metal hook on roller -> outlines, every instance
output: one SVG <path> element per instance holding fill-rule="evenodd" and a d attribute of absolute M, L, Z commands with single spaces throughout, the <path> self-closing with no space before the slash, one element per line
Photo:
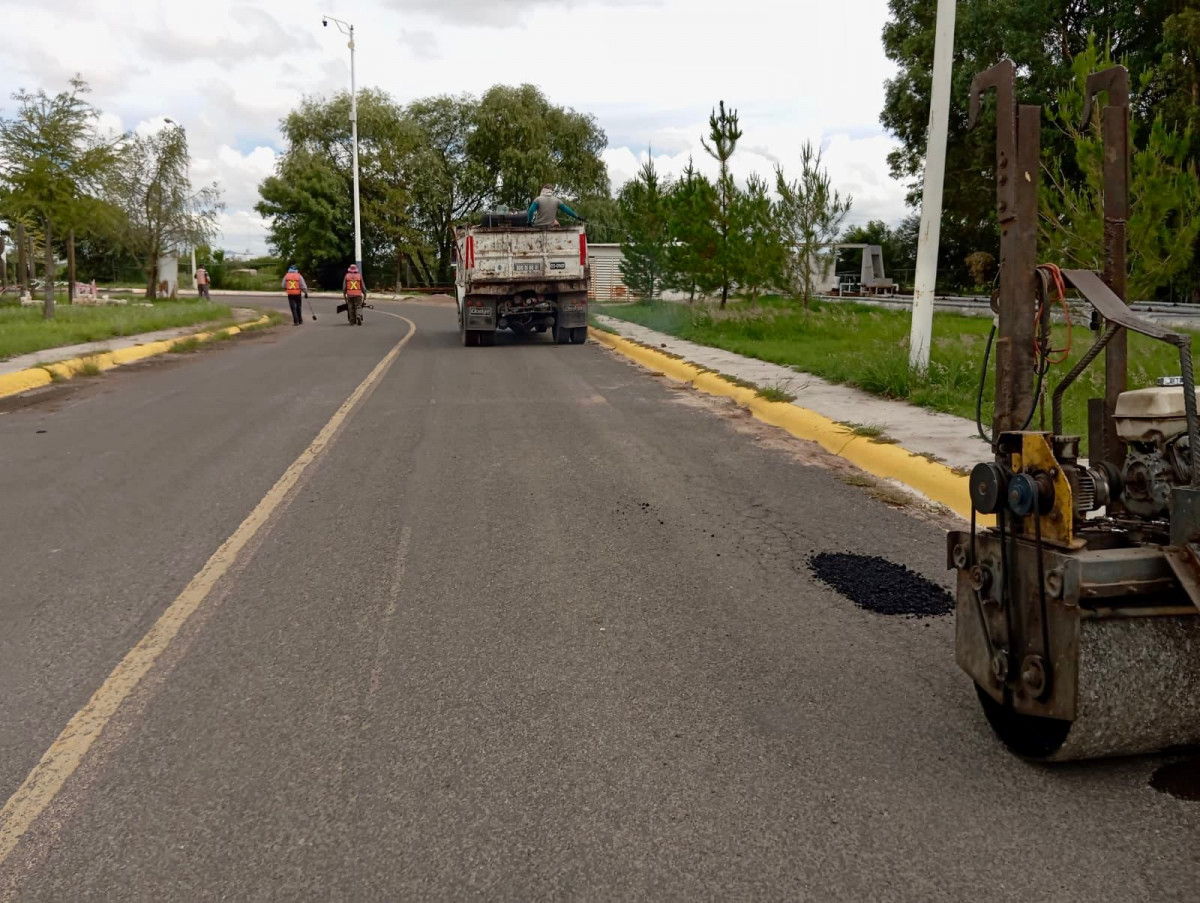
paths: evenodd
<path fill-rule="evenodd" d="M 1130 104 L 1129 72 L 1125 66 L 1115 65 L 1106 69 L 1088 75 L 1085 84 L 1085 103 L 1080 127 L 1085 128 L 1091 119 L 1094 99 L 1101 91 L 1106 91 L 1109 96 L 1107 105 L 1120 108 L 1128 108 Z"/>
<path fill-rule="evenodd" d="M 990 68 L 976 75 L 971 82 L 969 104 L 968 129 L 973 129 L 977 122 L 983 93 L 993 88 L 997 91 L 998 119 L 1004 110 L 1014 111 L 1014 97 L 1015 65 L 1010 59 L 1004 59 Z M 1009 112 L 1010 119 L 1013 114 Z"/>

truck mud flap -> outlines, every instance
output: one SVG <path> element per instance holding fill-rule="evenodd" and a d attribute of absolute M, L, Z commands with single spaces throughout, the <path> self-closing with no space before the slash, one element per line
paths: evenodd
<path fill-rule="evenodd" d="M 558 325 L 565 328 L 582 327 L 588 325 L 588 306 L 586 301 L 578 303 L 566 302 L 561 304 L 558 314 Z"/>
<path fill-rule="evenodd" d="M 466 301 L 464 308 L 466 317 L 465 327 L 469 330 L 495 330 L 497 321 L 496 316 L 496 307 L 494 301 L 476 298 L 471 298 Z"/>

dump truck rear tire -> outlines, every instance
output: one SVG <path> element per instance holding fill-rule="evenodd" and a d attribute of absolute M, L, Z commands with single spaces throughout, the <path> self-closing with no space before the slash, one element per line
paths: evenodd
<path fill-rule="evenodd" d="M 574 344 L 585 344 L 588 336 L 588 327 L 585 326 L 573 328 L 571 337 Z"/>

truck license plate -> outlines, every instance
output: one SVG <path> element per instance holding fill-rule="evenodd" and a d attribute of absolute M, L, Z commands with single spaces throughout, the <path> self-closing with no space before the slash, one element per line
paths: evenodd
<path fill-rule="evenodd" d="M 514 271 L 520 273 L 534 273 L 541 272 L 543 266 L 539 263 L 514 263 Z"/>
<path fill-rule="evenodd" d="M 566 265 L 565 261 L 552 261 L 550 264 L 550 270 L 566 270 Z"/>

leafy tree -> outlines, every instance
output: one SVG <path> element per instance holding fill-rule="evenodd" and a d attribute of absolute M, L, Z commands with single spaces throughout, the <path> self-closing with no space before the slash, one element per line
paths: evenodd
<path fill-rule="evenodd" d="M 770 197 L 768 183 L 756 173 L 748 178 L 746 189 L 738 195 L 735 218 L 740 233 L 742 246 L 739 287 L 748 294 L 752 304 L 756 303 L 758 296 L 765 290 L 777 285 L 782 281 L 785 270 L 786 253 L 774 206 Z"/>
<path fill-rule="evenodd" d="M 490 203 L 509 208 L 525 209 L 544 184 L 553 184 L 567 196 L 609 195 L 607 168 L 600 156 L 608 141 L 593 116 L 552 104 L 536 86 L 526 84 L 518 87 L 496 85 L 484 94 L 475 110 L 466 146 L 467 155 L 476 171 L 489 174 L 484 198 Z"/>
<path fill-rule="evenodd" d="M 1071 61 L 1085 50 L 1092 31 L 1110 43 L 1114 58 L 1124 60 L 1134 74 L 1144 72 L 1162 57 L 1160 46 L 1165 19 L 1181 5 L 1180 0 L 1148 0 L 1136 3 L 1115 3 L 1104 0 L 958 0 L 939 267 L 939 280 L 956 286 L 970 283 L 964 261 L 971 252 L 982 250 L 998 256 L 998 232 L 995 216 L 995 182 L 990 178 L 994 165 L 994 107 L 988 104 L 976 130 L 967 132 L 967 102 L 971 77 L 1008 55 L 1017 64 L 1019 101 L 1047 106 L 1072 76 Z M 897 74 L 886 83 L 881 122 L 901 144 L 888 158 L 893 177 L 910 183 L 909 204 L 918 204 L 929 117 L 936 10 L 936 0 L 889 0 L 890 17 L 883 30 L 884 53 L 897 65 Z M 1048 132 L 1043 135 L 1043 147 L 1068 160 L 1072 150 L 1067 137 Z M 1134 101 L 1141 116 L 1156 109 L 1161 91 L 1144 89 Z M 1071 182 L 1077 182 L 1080 174 L 1068 173 Z"/>
<path fill-rule="evenodd" d="M 671 242 L 667 250 L 663 287 L 688 292 L 690 301 L 694 301 L 703 274 L 713 270 L 713 262 L 717 257 L 720 235 L 716 227 L 718 202 L 716 189 L 706 177 L 695 169 L 693 162 L 691 158 L 679 179 L 672 186 L 667 199 L 668 234 Z"/>
<path fill-rule="evenodd" d="M 490 186 L 489 173 L 467 154 L 467 144 L 479 107 L 478 100 L 468 95 L 458 96 L 443 95 L 416 101 L 407 107 L 404 114 L 419 130 L 419 142 L 414 150 L 409 170 L 413 223 L 423 234 L 432 251 L 431 268 L 437 282 L 450 279 L 452 254 L 454 245 L 453 228 L 482 208 L 488 197 Z"/>
<path fill-rule="evenodd" d="M 708 136 L 701 139 L 704 148 L 720 167 L 717 185 L 716 229 L 719 237 L 712 271 L 699 273 L 702 286 L 721 289 L 720 309 L 725 309 L 731 287 L 741 265 L 741 241 L 733 222 L 735 205 L 738 201 L 738 189 L 733 179 L 729 163 L 743 134 L 736 110 L 726 110 L 723 99 L 710 115 Z"/>
<path fill-rule="evenodd" d="M 1200 183 L 1195 164 L 1187 161 L 1192 135 L 1168 128 L 1160 116 L 1147 128 L 1134 125 L 1128 229 L 1129 247 L 1129 292 L 1131 298 L 1148 300 L 1191 265 L 1195 243 L 1200 231 Z M 1043 157 L 1045 177 L 1040 191 L 1041 244 L 1051 259 L 1065 261 L 1079 267 L 1100 270 L 1104 267 L 1103 228 L 1103 149 L 1099 113 L 1080 131 L 1087 75 L 1112 63 L 1092 42 L 1073 60 L 1074 80 L 1059 94 L 1055 124 L 1072 145 L 1072 155 L 1066 159 L 1050 150 Z M 1067 175 L 1073 167 L 1083 174 L 1080 184 L 1072 184 Z M 1146 134 L 1137 142 L 1139 131 Z"/>
<path fill-rule="evenodd" d="M 346 266 L 354 260 L 354 232 L 352 178 L 353 144 L 349 119 L 350 99 L 347 91 L 328 98 L 307 98 L 280 124 L 289 146 L 278 162 L 276 173 L 262 182 L 257 210 L 270 220 L 269 241 L 274 250 L 328 286 L 339 285 Z M 401 253 L 412 253 L 423 244 L 414 220 L 409 183 L 422 133 L 385 92 L 364 89 L 358 96 L 359 157 L 363 255 L 368 284 L 377 283 L 392 273 Z"/>
<path fill-rule="evenodd" d="M 112 196 L 123 213 L 128 236 L 126 245 L 139 255 L 144 264 L 147 277 L 147 297 L 152 300 L 157 296 L 157 263 L 166 251 L 208 243 L 217 231 L 217 214 L 223 207 L 216 183 L 193 190 L 189 176 L 190 157 L 185 130 L 180 126 L 174 124 L 148 135 L 134 135 L 124 146 L 110 186 Z"/>
<path fill-rule="evenodd" d="M 577 199 L 572 205 L 573 209 L 586 220 L 588 240 L 594 243 L 619 243 L 625 238 L 626 228 L 623 214 L 618 199 L 600 195 L 585 195 Z"/>
<path fill-rule="evenodd" d="M 625 283 L 635 295 L 644 298 L 655 298 L 661 294 L 667 251 L 670 243 L 666 197 L 652 158 L 648 158 L 642 165 L 637 176 L 623 187 L 617 200 L 626 232 L 621 248 L 623 257 L 621 268 Z"/>
<path fill-rule="evenodd" d="M 98 203 L 97 193 L 115 162 L 114 145 L 102 139 L 95 126 L 97 111 L 87 101 L 88 85 L 78 75 L 70 81 L 70 88 L 50 97 L 43 89 L 34 94 L 21 89 L 12 96 L 18 107 L 12 119 L 0 119 L 0 211 L 7 221 L 29 220 L 40 227 L 47 266 L 44 315 L 48 320 L 54 317 L 53 275 L 53 242 L 58 233 L 85 220 Z"/>
<path fill-rule="evenodd" d="M 785 272 L 786 283 L 792 293 L 801 297 L 807 313 L 814 290 L 816 274 L 826 275 L 833 259 L 825 252 L 829 244 L 836 239 L 842 223 L 852 204 L 851 196 L 843 197 L 833 188 L 827 171 L 822 167 L 821 152 L 808 140 L 801 149 L 801 173 L 799 179 L 789 182 L 780 166 L 776 168 L 776 192 L 779 197 L 777 208 L 783 239 L 789 251 Z"/>
<path fill-rule="evenodd" d="M 514 88 L 497 86 L 478 101 L 470 96 L 426 98 L 402 108 L 381 91 L 361 91 L 358 102 L 363 249 L 369 282 L 410 270 L 428 284 L 449 279 L 453 245 L 452 228 L 483 208 L 493 206 L 525 208 L 544 182 L 552 182 L 590 207 L 609 200 L 608 173 L 599 155 L 607 141 L 591 117 L 553 105 L 533 86 Z M 257 210 L 270 220 L 271 246 L 328 285 L 338 283 L 344 268 L 353 258 L 352 156 L 348 93 L 328 98 L 307 98 L 282 124 L 288 145 L 275 174 L 262 182 Z"/>

